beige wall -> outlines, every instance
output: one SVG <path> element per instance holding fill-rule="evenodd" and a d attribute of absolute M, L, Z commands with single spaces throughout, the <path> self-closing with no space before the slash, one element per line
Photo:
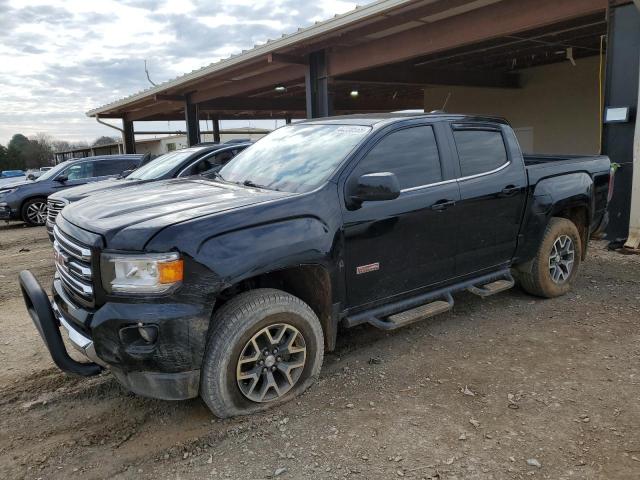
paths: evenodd
<path fill-rule="evenodd" d="M 595 56 L 576 61 L 575 68 L 569 61 L 520 71 L 522 78 L 522 89 L 504 89 L 436 86 L 425 88 L 425 111 L 441 109 L 449 92 L 450 97 L 446 107 L 446 112 L 487 114 L 505 117 L 512 125 L 521 139 L 525 151 L 529 150 L 531 142 L 535 153 L 557 153 L 596 154 L 599 148 L 600 128 L 598 97 L 598 78 L 599 58 Z"/>

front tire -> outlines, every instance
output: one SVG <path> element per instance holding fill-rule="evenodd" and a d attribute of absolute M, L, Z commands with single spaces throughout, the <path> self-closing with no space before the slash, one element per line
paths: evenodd
<path fill-rule="evenodd" d="M 322 328 L 318 318 L 309 306 L 297 297 L 276 289 L 257 289 L 241 293 L 229 301 L 214 315 L 202 367 L 200 390 L 200 395 L 213 413 L 220 418 L 249 414 L 281 404 L 299 395 L 311 385 L 319 375 L 323 359 L 324 345 Z"/>
<path fill-rule="evenodd" d="M 579 233 L 575 224 L 568 219 L 554 217 L 549 222 L 535 258 L 523 265 L 516 267 L 516 275 L 522 288 L 528 293 L 545 298 L 557 297 L 565 294 L 571 289 L 577 276 L 582 256 L 582 245 Z"/>
<path fill-rule="evenodd" d="M 40 226 L 45 225 L 47 217 L 47 202 L 45 198 L 33 198 L 24 203 L 21 209 L 21 219 L 29 226 Z"/>

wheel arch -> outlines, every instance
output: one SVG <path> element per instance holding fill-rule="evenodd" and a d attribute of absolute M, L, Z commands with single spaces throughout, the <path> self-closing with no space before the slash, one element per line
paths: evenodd
<path fill-rule="evenodd" d="M 301 264 L 264 273 L 246 278 L 226 288 L 217 295 L 214 313 L 230 299 L 242 292 L 259 288 L 274 288 L 291 294 L 301 299 L 314 311 L 320 321 L 322 327 L 326 351 L 334 350 L 337 333 L 337 316 L 333 308 L 333 297 L 331 277 L 329 270 L 323 265 L 317 264 Z"/>
<path fill-rule="evenodd" d="M 586 205 L 576 205 L 578 206 L 567 207 L 562 209 L 558 209 L 551 215 L 549 220 L 554 217 L 567 219 L 573 223 L 576 227 L 580 236 L 581 247 L 581 260 L 585 260 L 588 246 L 589 234 L 589 211 Z"/>

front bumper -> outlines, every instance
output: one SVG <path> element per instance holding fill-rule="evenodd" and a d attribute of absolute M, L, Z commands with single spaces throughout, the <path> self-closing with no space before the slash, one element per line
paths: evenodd
<path fill-rule="evenodd" d="M 47 218 L 46 224 L 46 228 L 49 239 L 53 244 L 54 241 L 54 237 L 53 232 L 55 224 L 56 223 L 53 223 L 49 220 Z"/>
<path fill-rule="evenodd" d="M 17 211 L 12 210 L 10 206 L 5 204 L 6 205 L 0 205 L 0 220 L 14 220 L 19 219 L 19 217 Z"/>
<path fill-rule="evenodd" d="M 204 321 L 210 314 L 186 310 L 179 305 L 129 304 L 107 303 L 99 310 L 92 312 L 76 307 L 62 288 L 59 280 L 54 280 L 53 300 L 49 300 L 47 294 L 30 272 L 24 270 L 20 275 L 20 284 L 27 309 L 35 325 L 57 366 L 65 372 L 85 376 L 96 375 L 107 367 L 123 386 L 135 393 L 143 396 L 167 400 L 180 400 L 197 397 L 199 391 L 200 367 L 208 323 Z M 161 340 L 151 348 L 124 344 L 119 336 L 122 327 L 133 325 L 146 317 L 152 317 L 160 326 Z M 64 327 L 72 346 L 84 355 L 90 362 L 86 363 L 77 362 L 70 357 L 62 340 L 60 327 Z"/>

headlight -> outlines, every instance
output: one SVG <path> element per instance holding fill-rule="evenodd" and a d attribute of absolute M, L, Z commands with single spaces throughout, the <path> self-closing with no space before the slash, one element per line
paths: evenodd
<path fill-rule="evenodd" d="M 136 294 L 153 293 L 164 293 L 180 283 L 183 279 L 183 261 L 178 253 L 128 255 L 120 254 L 103 253 L 101 258 L 102 282 L 105 289 L 110 293 L 132 293 Z"/>
<path fill-rule="evenodd" d="M 15 188 L 12 189 L 0 190 L 0 198 L 2 198 L 11 193 L 15 191 L 17 189 Z"/>

